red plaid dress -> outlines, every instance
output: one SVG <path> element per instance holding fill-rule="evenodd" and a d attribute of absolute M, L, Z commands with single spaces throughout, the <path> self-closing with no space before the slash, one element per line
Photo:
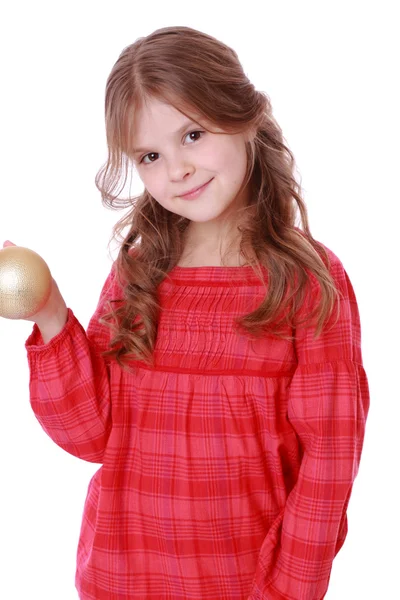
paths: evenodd
<path fill-rule="evenodd" d="M 362 363 L 360 319 L 352 284 L 340 260 L 329 250 L 332 275 L 342 295 L 340 317 L 335 326 L 314 341 L 312 327 L 294 329 L 295 343 L 267 335 L 253 340 L 234 330 L 234 318 L 255 310 L 265 295 L 265 289 L 250 267 L 175 267 L 158 288 L 162 310 L 158 326 L 154 369 L 133 360 L 134 373 L 126 373 L 114 362 L 104 360 L 99 354 L 108 347 L 110 331 L 98 322 L 106 300 L 122 298 L 113 266 L 102 289 L 96 311 L 85 331 L 70 308 L 64 329 L 45 346 L 36 323 L 26 343 L 30 374 L 30 402 L 37 419 L 50 438 L 68 453 L 101 466 L 89 482 L 77 552 L 76 586 L 81 600 L 321 600 L 327 592 L 333 560 L 345 541 L 348 526 L 346 512 L 360 461 L 369 406 L 368 382 Z M 311 278 L 313 290 L 303 308 L 308 311 L 318 298 L 317 280 Z"/>

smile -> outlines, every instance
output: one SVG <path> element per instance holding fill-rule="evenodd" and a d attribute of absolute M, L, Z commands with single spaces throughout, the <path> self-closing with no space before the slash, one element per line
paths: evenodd
<path fill-rule="evenodd" d="M 190 193 L 180 196 L 179 197 L 184 199 L 187 200 L 194 199 L 198 197 L 208 186 L 212 179 L 202 186 L 198 188 L 194 191 Z"/>

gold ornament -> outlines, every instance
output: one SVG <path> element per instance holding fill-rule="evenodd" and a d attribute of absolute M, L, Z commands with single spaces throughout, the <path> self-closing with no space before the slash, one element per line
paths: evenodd
<path fill-rule="evenodd" d="M 42 309 L 49 299 L 52 287 L 52 276 L 48 266 L 41 256 L 32 250 L 19 246 L 8 246 L 0 250 L 0 316 L 9 319 L 24 319 L 30 317 Z"/>

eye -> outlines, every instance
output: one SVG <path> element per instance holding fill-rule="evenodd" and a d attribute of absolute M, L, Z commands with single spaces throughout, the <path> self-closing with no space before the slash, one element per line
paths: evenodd
<path fill-rule="evenodd" d="M 139 162 L 139 164 L 151 164 L 155 162 L 154 160 L 149 163 L 148 162 L 144 162 L 144 159 L 148 156 L 156 155 L 159 153 L 157 153 L 151 152 L 153 153 L 149 153 L 143 156 Z M 206 132 L 203 131 L 195 130 L 190 132 L 185 135 L 185 138 L 190 135 L 195 134 L 200 134 L 200 138 L 202 134 Z M 198 141 L 196 138 L 195 140 L 191 140 L 194 141 Z"/>

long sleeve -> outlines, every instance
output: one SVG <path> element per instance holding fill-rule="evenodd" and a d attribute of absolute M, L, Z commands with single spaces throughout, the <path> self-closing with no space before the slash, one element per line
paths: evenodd
<path fill-rule="evenodd" d="M 38 326 L 34 324 L 32 332 L 25 344 L 30 372 L 29 390 L 31 407 L 37 419 L 44 430 L 54 442 L 70 454 L 90 462 L 101 463 L 111 427 L 110 392 L 110 375 L 109 366 L 100 353 L 108 348 L 110 330 L 97 322 L 103 312 L 105 301 L 113 296 L 115 276 L 114 263 L 102 289 L 96 310 L 91 318 L 86 332 L 70 308 L 68 308 L 68 319 L 63 329 L 45 345 Z"/>
<path fill-rule="evenodd" d="M 314 329 L 308 325 L 297 329 L 295 345 L 298 363 L 289 385 L 287 418 L 296 433 L 302 452 L 302 460 L 296 482 L 289 494 L 284 508 L 273 523 L 261 548 L 252 590 L 249 600 L 322 600 L 327 592 L 333 560 L 345 541 L 348 526 L 346 513 L 354 481 L 358 472 L 370 402 L 368 382 L 362 363 L 360 319 L 355 295 L 348 275 L 337 257 L 331 265 L 331 273 L 341 294 L 339 319 L 330 330 L 337 317 L 335 308 L 327 326 L 318 339 L 313 339 Z M 311 302 L 315 302 L 320 292 L 313 283 Z"/>

